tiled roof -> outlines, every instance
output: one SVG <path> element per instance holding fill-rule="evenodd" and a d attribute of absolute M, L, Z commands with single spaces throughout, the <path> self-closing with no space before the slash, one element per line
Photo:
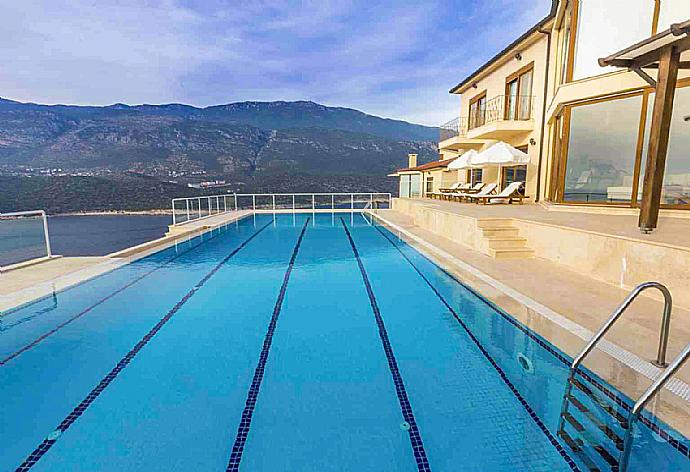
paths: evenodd
<path fill-rule="evenodd" d="M 449 159 L 434 161 L 414 167 L 410 168 L 397 169 L 399 170 L 396 172 L 423 171 L 431 170 L 437 168 L 441 168 L 446 167 L 457 158 L 455 157 Z"/>

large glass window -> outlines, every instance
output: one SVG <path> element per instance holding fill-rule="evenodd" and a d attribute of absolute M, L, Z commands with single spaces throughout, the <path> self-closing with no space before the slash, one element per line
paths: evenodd
<path fill-rule="evenodd" d="M 420 196 L 421 184 L 421 174 L 406 174 L 400 176 L 400 181 L 399 196 L 402 198 L 414 198 Z"/>
<path fill-rule="evenodd" d="M 410 190 L 410 175 L 402 175 L 400 176 L 399 189 L 399 196 L 402 198 L 409 198 L 410 194 L 409 192 Z"/>
<path fill-rule="evenodd" d="M 642 102 L 642 95 L 629 97 L 573 107 L 571 111 L 563 200 L 583 202 L 630 202 L 632 197 L 634 172 Z"/>
<path fill-rule="evenodd" d="M 650 0 L 579 0 L 578 7 L 576 41 L 574 63 L 573 80 L 602 74 L 618 69 L 612 68 L 603 68 L 598 65 L 598 59 L 609 55 L 641 40 L 651 35 L 654 9 L 654 2 Z"/>
<path fill-rule="evenodd" d="M 561 31 L 559 38 L 559 46 L 560 54 L 559 59 L 560 63 L 558 67 L 558 76 L 559 84 L 565 83 L 567 80 L 567 70 L 570 57 L 570 44 L 571 34 L 572 12 L 572 1 L 566 11 L 562 22 Z"/>
<path fill-rule="evenodd" d="M 421 196 L 421 174 L 412 174 L 410 182 L 410 197 L 414 198 Z"/>
<path fill-rule="evenodd" d="M 672 115 L 661 200 L 662 205 L 690 205 L 690 86 L 676 89 L 673 113 Z M 642 186 L 648 147 L 648 138 L 651 126 L 651 119 L 655 94 L 650 94 L 645 127 L 644 149 L 640 175 L 640 185 L 638 193 L 638 200 L 642 194 Z"/>

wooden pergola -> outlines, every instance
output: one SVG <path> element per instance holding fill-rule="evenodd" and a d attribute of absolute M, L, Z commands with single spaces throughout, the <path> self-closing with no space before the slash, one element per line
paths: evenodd
<path fill-rule="evenodd" d="M 639 218 L 639 227 L 642 232 L 649 233 L 657 226 L 669 139 L 670 128 L 677 78 L 679 69 L 690 69 L 690 20 L 671 25 L 670 29 L 659 33 L 598 61 L 601 66 L 623 67 L 635 72 L 655 89 L 652 117 Z M 644 69 L 658 69 L 657 78 L 653 79 Z"/>

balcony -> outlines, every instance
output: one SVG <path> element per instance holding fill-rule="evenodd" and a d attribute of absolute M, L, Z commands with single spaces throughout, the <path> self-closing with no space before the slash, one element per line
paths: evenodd
<path fill-rule="evenodd" d="M 446 150 L 457 151 L 471 149 L 480 149 L 486 140 L 471 139 L 467 137 L 468 129 L 468 119 L 465 117 L 459 117 L 440 125 L 439 150 Z"/>
<path fill-rule="evenodd" d="M 476 139 L 494 139 L 505 140 L 520 134 L 532 131 L 534 127 L 534 109 L 534 96 L 510 96 L 501 95 L 493 98 L 483 103 L 479 102 L 478 106 L 471 106 L 466 133 L 467 138 Z"/>

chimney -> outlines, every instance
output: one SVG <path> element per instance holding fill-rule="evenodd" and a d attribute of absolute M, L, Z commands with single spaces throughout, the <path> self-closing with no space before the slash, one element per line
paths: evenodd
<path fill-rule="evenodd" d="M 417 166 L 417 154 L 408 154 L 408 168 L 412 168 Z"/>

